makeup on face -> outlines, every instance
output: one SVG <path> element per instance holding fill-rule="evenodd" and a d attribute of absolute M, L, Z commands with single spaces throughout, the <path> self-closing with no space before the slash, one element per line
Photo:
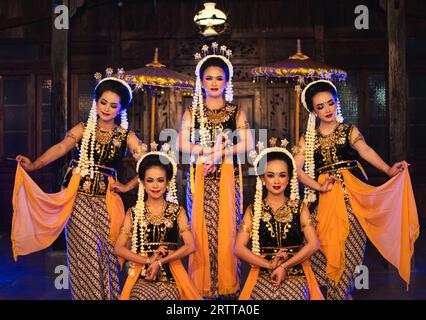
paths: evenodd
<path fill-rule="evenodd" d="M 219 67 L 212 66 L 207 68 L 204 72 L 202 81 L 203 87 L 205 91 L 207 96 L 217 96 L 222 95 L 226 86 L 226 78 L 224 70 Z"/>
<path fill-rule="evenodd" d="M 287 164 L 281 160 L 272 160 L 267 163 L 266 171 L 263 177 L 267 190 L 275 194 L 284 192 L 287 186 L 289 181 Z"/>
<path fill-rule="evenodd" d="M 315 95 L 312 99 L 313 104 L 315 113 L 317 114 L 320 119 L 320 120 L 327 121 L 327 122 L 334 121 L 336 115 L 335 115 L 337 107 L 336 102 L 333 96 L 330 92 L 320 92 Z"/>
<path fill-rule="evenodd" d="M 101 96 L 98 101 L 97 106 L 98 114 L 102 119 L 103 120 L 107 121 L 115 118 L 117 115 L 121 110 L 120 98 L 116 93 L 109 91 L 105 91 Z"/>
<path fill-rule="evenodd" d="M 152 167 L 145 171 L 144 187 L 149 196 L 156 198 L 163 196 L 166 191 L 167 187 L 167 180 L 166 173 L 164 169 L 159 167 Z"/>

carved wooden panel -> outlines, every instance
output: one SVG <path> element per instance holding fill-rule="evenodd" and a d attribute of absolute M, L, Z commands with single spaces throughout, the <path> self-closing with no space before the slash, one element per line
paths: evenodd
<path fill-rule="evenodd" d="M 274 136 L 278 138 L 282 138 L 286 137 L 288 139 L 290 134 L 289 130 L 290 126 L 290 100 L 291 96 L 290 89 L 284 87 L 278 86 L 268 87 L 267 92 L 267 106 L 268 110 L 267 112 L 268 116 L 267 120 L 268 136 Z"/>

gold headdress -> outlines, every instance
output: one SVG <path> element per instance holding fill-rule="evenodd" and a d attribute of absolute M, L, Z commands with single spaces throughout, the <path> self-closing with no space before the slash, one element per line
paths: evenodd
<path fill-rule="evenodd" d="M 263 190 L 262 182 L 259 176 L 258 168 L 260 161 L 267 161 L 267 155 L 272 152 L 280 152 L 286 155 L 291 160 L 293 168 L 292 177 L 290 184 L 290 203 L 296 205 L 299 203 L 299 191 L 296 164 L 291 152 L 286 149 L 288 142 L 286 139 L 281 140 L 281 147 L 276 146 L 277 139 L 273 137 L 269 139 L 270 147 L 268 148 L 264 148 L 264 143 L 259 141 L 257 145 L 259 152 L 255 150 L 250 152 L 250 157 L 255 158 L 253 164 L 256 175 L 256 191 L 253 211 L 254 211 L 253 217 L 252 250 L 255 254 L 260 255 L 259 236 L 259 231 L 260 221 L 262 214 Z"/>

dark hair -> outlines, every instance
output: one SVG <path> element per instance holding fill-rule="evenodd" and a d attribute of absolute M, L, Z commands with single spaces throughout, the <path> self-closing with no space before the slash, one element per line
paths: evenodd
<path fill-rule="evenodd" d="M 323 82 L 319 82 L 319 83 L 313 85 L 309 87 L 306 91 L 305 96 L 305 100 L 307 104 L 308 109 L 311 111 L 313 110 L 313 104 L 312 100 L 315 95 L 321 92 L 328 92 L 332 94 L 335 100 L 337 100 L 337 92 L 334 87 L 327 83 Z"/>
<path fill-rule="evenodd" d="M 120 102 L 122 110 L 123 110 L 127 109 L 130 105 L 131 100 L 131 96 L 128 90 L 124 85 L 117 81 L 113 80 L 107 80 L 103 82 L 102 82 L 95 88 L 94 93 L 94 98 L 97 103 L 98 101 L 104 92 L 109 91 L 116 93 L 120 98 Z"/>
<path fill-rule="evenodd" d="M 226 81 L 229 81 L 230 75 L 229 69 L 227 64 L 220 58 L 216 57 L 211 57 L 204 62 L 200 68 L 200 77 L 202 80 L 205 70 L 209 67 L 218 67 L 222 69 L 224 71 L 225 75 Z"/>
<path fill-rule="evenodd" d="M 281 152 L 270 152 L 265 155 L 258 163 L 257 171 L 258 171 L 259 176 L 264 175 L 266 170 L 267 163 L 274 160 L 280 160 L 286 163 L 287 164 L 288 172 L 289 182 L 284 192 L 284 193 L 288 198 L 290 195 L 290 182 L 293 176 L 293 164 L 291 159 L 288 155 Z"/>
<path fill-rule="evenodd" d="M 169 160 L 165 156 L 159 155 L 149 155 L 143 159 L 139 167 L 139 170 L 138 174 L 141 181 L 143 181 L 147 170 L 153 167 L 159 167 L 165 170 L 167 179 L 169 181 L 172 179 L 173 175 L 173 167 Z"/>

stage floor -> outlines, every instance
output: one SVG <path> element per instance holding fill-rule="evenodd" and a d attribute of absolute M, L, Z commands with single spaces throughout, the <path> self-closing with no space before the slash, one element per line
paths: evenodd
<path fill-rule="evenodd" d="M 55 289 L 55 277 L 59 276 L 53 272 L 56 265 L 65 264 L 64 252 L 52 252 L 52 250 L 46 250 L 27 256 L 21 256 L 15 264 L 13 260 L 9 235 L 2 234 L 0 238 L 0 299 L 66 300 L 71 298 L 70 289 Z M 426 241 L 425 230 L 421 230 L 420 237 L 416 242 L 414 264 L 412 275 L 410 290 L 406 292 L 406 287 L 394 268 L 386 264 L 377 251 L 370 243 L 367 245 L 366 256 L 364 264 L 369 268 L 369 289 L 354 290 L 353 298 L 360 300 L 395 299 L 401 300 L 414 299 L 426 299 Z M 247 270 L 246 266 L 243 270 Z"/>

